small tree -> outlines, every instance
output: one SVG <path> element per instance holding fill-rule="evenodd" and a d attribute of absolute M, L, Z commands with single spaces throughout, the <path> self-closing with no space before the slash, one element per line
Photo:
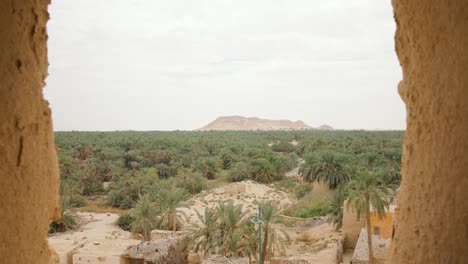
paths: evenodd
<path fill-rule="evenodd" d="M 347 206 L 356 212 L 358 219 L 364 213 L 366 217 L 367 232 L 368 240 L 369 263 L 373 264 L 373 254 L 370 217 L 371 211 L 371 205 L 380 218 L 385 216 L 389 206 L 390 189 L 385 184 L 381 177 L 378 173 L 362 168 L 358 168 L 352 178 L 347 185 L 346 189 L 348 193 L 348 201 Z"/>
<path fill-rule="evenodd" d="M 239 182 L 245 180 L 249 178 L 249 172 L 247 166 L 244 162 L 237 162 L 232 168 L 229 172 L 227 176 L 227 180 L 231 182 Z"/>
<path fill-rule="evenodd" d="M 328 207 L 328 209 L 330 212 L 330 219 L 336 230 L 338 230 L 342 227 L 343 221 L 343 205 L 346 198 L 346 194 L 345 185 L 340 185 L 337 189 L 333 195 L 331 202 Z"/>
<path fill-rule="evenodd" d="M 270 201 L 259 204 L 259 208 L 261 216 L 263 237 L 262 246 L 262 260 L 269 260 L 274 254 L 276 250 L 284 251 L 285 247 L 285 242 L 290 239 L 287 233 L 282 229 L 278 230 L 273 227 L 273 225 L 280 222 L 280 213 L 281 211 L 278 206 Z"/>
<path fill-rule="evenodd" d="M 228 257 L 235 256 L 243 256 L 243 247 L 246 244 L 241 239 L 244 234 L 248 235 L 246 231 L 248 220 L 245 216 L 246 216 L 246 212 L 243 212 L 241 205 L 234 205 L 232 201 L 226 203 L 221 200 L 216 208 L 216 212 L 219 218 L 220 234 L 219 238 L 219 242 L 221 246 L 223 254 Z"/>
<path fill-rule="evenodd" d="M 219 217 L 214 208 L 205 207 L 205 211 L 203 216 L 195 209 L 197 215 L 201 223 L 202 224 L 193 224 L 191 230 L 192 230 L 189 234 L 189 241 L 192 249 L 196 252 L 202 250 L 205 257 L 209 251 L 215 251 L 217 246 L 218 222 Z"/>
<path fill-rule="evenodd" d="M 254 159 L 250 161 L 249 166 L 250 175 L 252 179 L 258 182 L 265 183 L 270 183 L 274 181 L 282 179 L 282 175 L 278 174 L 278 173 L 275 167 L 270 161 L 264 158 L 257 158 L 259 159 Z"/>
<path fill-rule="evenodd" d="M 142 234 L 145 241 L 151 240 L 151 231 L 157 227 L 158 219 L 158 214 L 159 212 L 156 207 L 152 206 L 148 197 L 149 196 L 143 196 L 138 203 L 135 208 L 131 212 L 131 216 L 135 219 L 131 225 L 131 229 L 133 233 L 134 232 Z"/>
<path fill-rule="evenodd" d="M 159 219 L 158 227 L 164 229 L 176 231 L 182 227 L 183 223 L 178 214 L 177 208 L 182 207 L 188 207 L 183 201 L 186 197 L 185 190 L 180 188 L 164 188 L 159 190 L 158 194 L 153 195 L 153 200 L 158 208 L 160 213 L 158 217 Z"/>
<path fill-rule="evenodd" d="M 220 201 L 215 208 L 206 208 L 204 216 L 196 212 L 202 224 L 196 224 L 192 225 L 191 231 L 188 236 L 192 249 L 196 251 L 202 250 L 204 254 L 213 253 L 221 254 L 227 257 L 242 257 L 247 256 L 250 258 L 255 255 L 257 244 L 257 236 L 252 222 L 246 216 L 246 212 L 242 212 L 242 206 L 233 204 L 232 201 L 228 202 Z"/>

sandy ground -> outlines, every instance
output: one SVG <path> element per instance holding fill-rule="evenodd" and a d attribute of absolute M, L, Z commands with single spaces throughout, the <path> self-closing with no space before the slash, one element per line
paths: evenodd
<path fill-rule="evenodd" d="M 79 230 L 51 235 L 48 242 L 61 258 L 61 263 L 67 263 L 70 259 L 70 254 L 74 253 L 73 263 L 87 263 L 89 258 L 104 259 L 106 263 L 113 263 L 129 246 L 138 244 L 140 241 L 133 238 L 131 233 L 124 231 L 115 225 L 119 215 L 110 213 L 100 213 L 78 212 L 78 218 L 81 223 Z M 286 252 L 283 256 L 277 256 L 278 259 L 289 260 L 302 260 L 308 263 L 329 264 L 335 263 L 336 253 L 336 242 L 339 236 L 332 227 L 322 219 L 295 219 L 286 217 L 288 225 L 279 224 L 277 228 L 286 231 L 290 237 Z M 242 205 L 244 210 L 248 210 L 252 214 L 256 212 L 258 202 L 265 201 L 275 201 L 284 207 L 290 206 L 297 201 L 284 192 L 266 185 L 250 181 L 243 181 L 204 191 L 187 201 L 189 208 L 178 208 L 179 212 L 185 216 L 186 227 L 193 223 L 200 223 L 195 210 L 203 214 L 206 207 L 214 207 L 221 200 L 227 201 L 231 200 L 236 204 Z M 297 174 L 297 167 L 286 175 L 290 177 Z"/>
<path fill-rule="evenodd" d="M 309 263 L 328 264 L 332 264 L 336 263 L 336 242 L 339 237 L 339 233 L 335 232 L 334 228 L 322 219 L 312 219 L 306 220 L 289 218 L 285 217 L 291 223 L 287 225 L 279 224 L 276 228 L 286 231 L 290 237 L 290 241 L 287 245 L 286 253 L 282 256 L 278 256 L 279 259 L 290 260 L 303 260 Z M 196 210 L 203 215 L 205 206 L 211 207 L 216 206 L 217 202 L 222 200 L 226 201 L 231 200 L 236 204 L 241 204 L 245 210 L 249 210 L 251 214 L 256 212 L 256 202 L 272 200 L 279 202 L 284 207 L 294 204 L 296 201 L 288 196 L 288 194 L 268 186 L 251 181 L 245 181 L 237 183 L 232 183 L 225 186 L 205 191 L 195 196 L 187 202 L 191 208 L 178 208 L 186 217 L 187 224 L 194 223 L 201 224 L 194 210 Z M 296 173 L 292 170 L 291 175 Z"/>
<path fill-rule="evenodd" d="M 256 212 L 258 202 L 267 201 L 278 201 L 280 205 L 285 207 L 294 203 L 295 201 L 286 193 L 266 185 L 257 183 L 249 180 L 241 182 L 228 184 L 224 186 L 204 191 L 188 200 L 189 208 L 179 208 L 178 211 L 182 212 L 182 214 L 186 216 L 186 223 L 200 223 L 199 219 L 195 211 L 196 210 L 203 216 L 206 207 L 215 207 L 219 201 L 232 201 L 237 205 L 242 205 L 244 210 L 246 210 L 252 214 Z"/>
<path fill-rule="evenodd" d="M 54 234 L 50 236 L 48 240 L 50 245 L 58 254 L 62 260 L 72 252 L 79 255 L 91 255 L 104 258 L 114 256 L 120 256 L 128 246 L 137 244 L 141 241 L 132 238 L 132 234 L 119 228 L 115 223 L 119 216 L 116 214 L 78 212 L 77 216 L 84 224 L 77 230 Z"/>
<path fill-rule="evenodd" d="M 290 243 L 288 244 L 285 256 L 279 258 L 279 259 L 298 260 L 304 260 L 309 263 L 326 264 L 332 264 L 336 263 L 336 242 L 338 239 L 340 234 L 334 231 L 334 229 L 330 224 L 326 223 L 319 224 L 323 221 L 319 220 L 317 222 L 318 226 L 311 226 L 307 222 L 312 220 L 307 220 L 303 222 L 299 222 L 293 227 L 284 227 L 284 230 L 290 235 Z"/>

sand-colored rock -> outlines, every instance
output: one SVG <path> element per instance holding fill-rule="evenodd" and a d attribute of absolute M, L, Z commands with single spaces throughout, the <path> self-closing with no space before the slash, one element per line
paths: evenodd
<path fill-rule="evenodd" d="M 170 238 L 172 239 L 164 239 L 149 241 L 144 241 L 137 245 L 131 247 L 127 249 L 123 257 L 128 263 L 134 263 L 132 260 L 142 261 L 143 259 L 144 263 L 159 264 L 167 264 L 171 263 L 178 264 L 184 264 L 188 263 L 188 253 L 185 240 Z"/>
<path fill-rule="evenodd" d="M 43 98 L 44 79 L 47 75 L 47 42 L 46 23 L 49 17 L 47 10 L 49 0 L 28 1 L 24 0 L 13 0 L 9 1 L 0 1 L 0 189 L 0 263 L 50 263 L 51 253 L 46 240 L 50 221 L 57 217 L 60 211 L 58 200 L 58 166 L 54 142 L 50 110 L 47 102 Z"/>
<path fill-rule="evenodd" d="M 319 130 L 329 130 L 327 131 L 332 130 L 333 130 L 333 127 L 332 127 L 328 125 L 325 124 L 318 127 Z"/>
<path fill-rule="evenodd" d="M 274 120 L 262 119 L 255 117 L 230 116 L 224 116 L 218 118 L 204 127 L 197 129 L 199 131 L 240 131 L 263 130 L 308 130 L 313 128 L 307 125 L 301 120 L 295 122 L 288 120 Z"/>
<path fill-rule="evenodd" d="M 151 233 L 151 240 L 170 239 L 175 238 L 173 239 L 177 239 L 183 237 L 188 232 L 184 231 L 178 231 L 160 230 L 152 230 Z"/>
<path fill-rule="evenodd" d="M 226 257 L 218 255 L 210 255 L 212 256 L 208 256 L 203 262 L 203 264 L 247 264 L 249 263 L 248 258 L 233 258 L 227 259 Z"/>
<path fill-rule="evenodd" d="M 399 85 L 399 91 L 407 109 L 407 129 L 404 140 L 402 168 L 402 181 L 398 194 L 396 226 L 391 247 L 390 258 L 386 263 L 468 263 L 468 190 L 468 27 L 468 2 L 464 0 L 437 1 L 407 0 L 393 0 L 397 30 L 395 38 L 397 52 L 403 71 L 403 79 Z"/>
<path fill-rule="evenodd" d="M 337 252 L 336 242 L 340 239 L 340 234 L 336 232 L 332 225 L 325 223 L 310 227 L 306 220 L 303 224 L 299 223 L 293 227 L 280 227 L 283 229 L 289 234 L 291 241 L 287 246 L 287 252 L 285 256 L 278 256 L 274 258 L 276 262 L 271 263 L 293 263 L 328 264 L 335 264 Z"/>

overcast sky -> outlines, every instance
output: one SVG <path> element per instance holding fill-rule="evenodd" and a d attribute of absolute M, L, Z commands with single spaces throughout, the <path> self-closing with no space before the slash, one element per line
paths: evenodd
<path fill-rule="evenodd" d="M 228 115 L 256 116 L 260 118 L 302 120 L 312 126 L 327 124 L 339 129 L 405 129 L 405 108 L 397 92 L 397 85 L 401 77 L 401 71 L 394 49 L 395 26 L 390 0 L 333 0 L 321 1 L 299 0 L 185 0 L 53 0 L 49 10 L 51 18 L 48 24 L 49 44 L 49 75 L 44 93 L 51 105 L 55 130 L 191 130 L 202 126 L 219 116 Z"/>

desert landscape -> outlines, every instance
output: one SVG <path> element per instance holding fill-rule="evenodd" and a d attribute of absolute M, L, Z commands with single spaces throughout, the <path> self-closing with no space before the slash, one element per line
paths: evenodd
<path fill-rule="evenodd" d="M 295 130 L 291 128 L 286 131 L 224 131 L 164 132 L 111 132 L 101 133 L 61 132 L 56 134 L 61 175 L 62 218 L 51 224 L 49 242 L 61 263 L 278 263 L 339 263 L 359 258 L 352 253 L 367 249 L 366 243 L 360 245 L 362 224 L 352 209 L 345 207 L 345 200 L 360 198 L 352 196 L 354 181 L 359 182 L 361 177 L 375 180 L 381 199 L 388 199 L 399 183 L 399 167 L 401 132 L 330 131 L 326 130 Z M 375 234 L 376 259 L 385 258 L 386 250 L 381 250 L 381 244 L 388 245 L 385 235 Z M 377 219 L 372 225 L 386 230 L 386 222 Z M 382 200 L 382 208 L 389 213 L 387 200 Z M 358 246 L 364 249 L 353 251 Z"/>
<path fill-rule="evenodd" d="M 49 237 L 49 243 L 58 255 L 61 263 L 112 263 L 119 263 L 122 255 L 128 248 L 140 244 L 140 238 L 136 235 L 122 229 L 116 224 L 120 215 L 113 213 L 101 213 L 76 211 L 76 215 L 79 227 L 75 230 L 71 230 L 63 233 L 55 233 Z M 308 263 L 329 264 L 336 263 L 337 243 L 342 233 L 336 231 L 332 225 L 328 223 L 326 217 L 320 217 L 308 219 L 303 219 L 284 216 L 285 224 L 277 225 L 288 234 L 289 240 L 285 252 L 275 258 L 276 263 Z M 188 200 L 189 207 L 177 209 L 184 215 L 184 226 L 197 225 L 201 224 L 196 212 L 203 214 L 205 207 L 214 207 L 219 200 L 233 201 L 235 205 L 241 205 L 252 216 L 256 211 L 256 203 L 264 201 L 277 201 L 283 207 L 287 207 L 297 203 L 296 199 L 290 197 L 287 193 L 272 187 L 250 181 L 243 181 L 204 191 Z M 178 237 L 182 237 L 187 230 L 174 231 L 153 230 L 153 239 Z M 192 255 L 188 263 L 205 263 L 202 256 L 195 257 Z M 247 261 L 247 259 L 237 258 L 237 262 Z M 207 263 L 214 261 L 212 257 L 207 259 Z M 293 172 L 288 174 L 294 177 Z"/>
<path fill-rule="evenodd" d="M 437 1 L 268 1 L 172 1 L 124 0 L 34 1 L 0 1 L 0 197 L 0 262 L 7 264 L 203 264 L 287 264 L 330 263 L 345 264 L 468 263 L 468 191 L 468 95 L 468 4 L 467 0 Z"/>

